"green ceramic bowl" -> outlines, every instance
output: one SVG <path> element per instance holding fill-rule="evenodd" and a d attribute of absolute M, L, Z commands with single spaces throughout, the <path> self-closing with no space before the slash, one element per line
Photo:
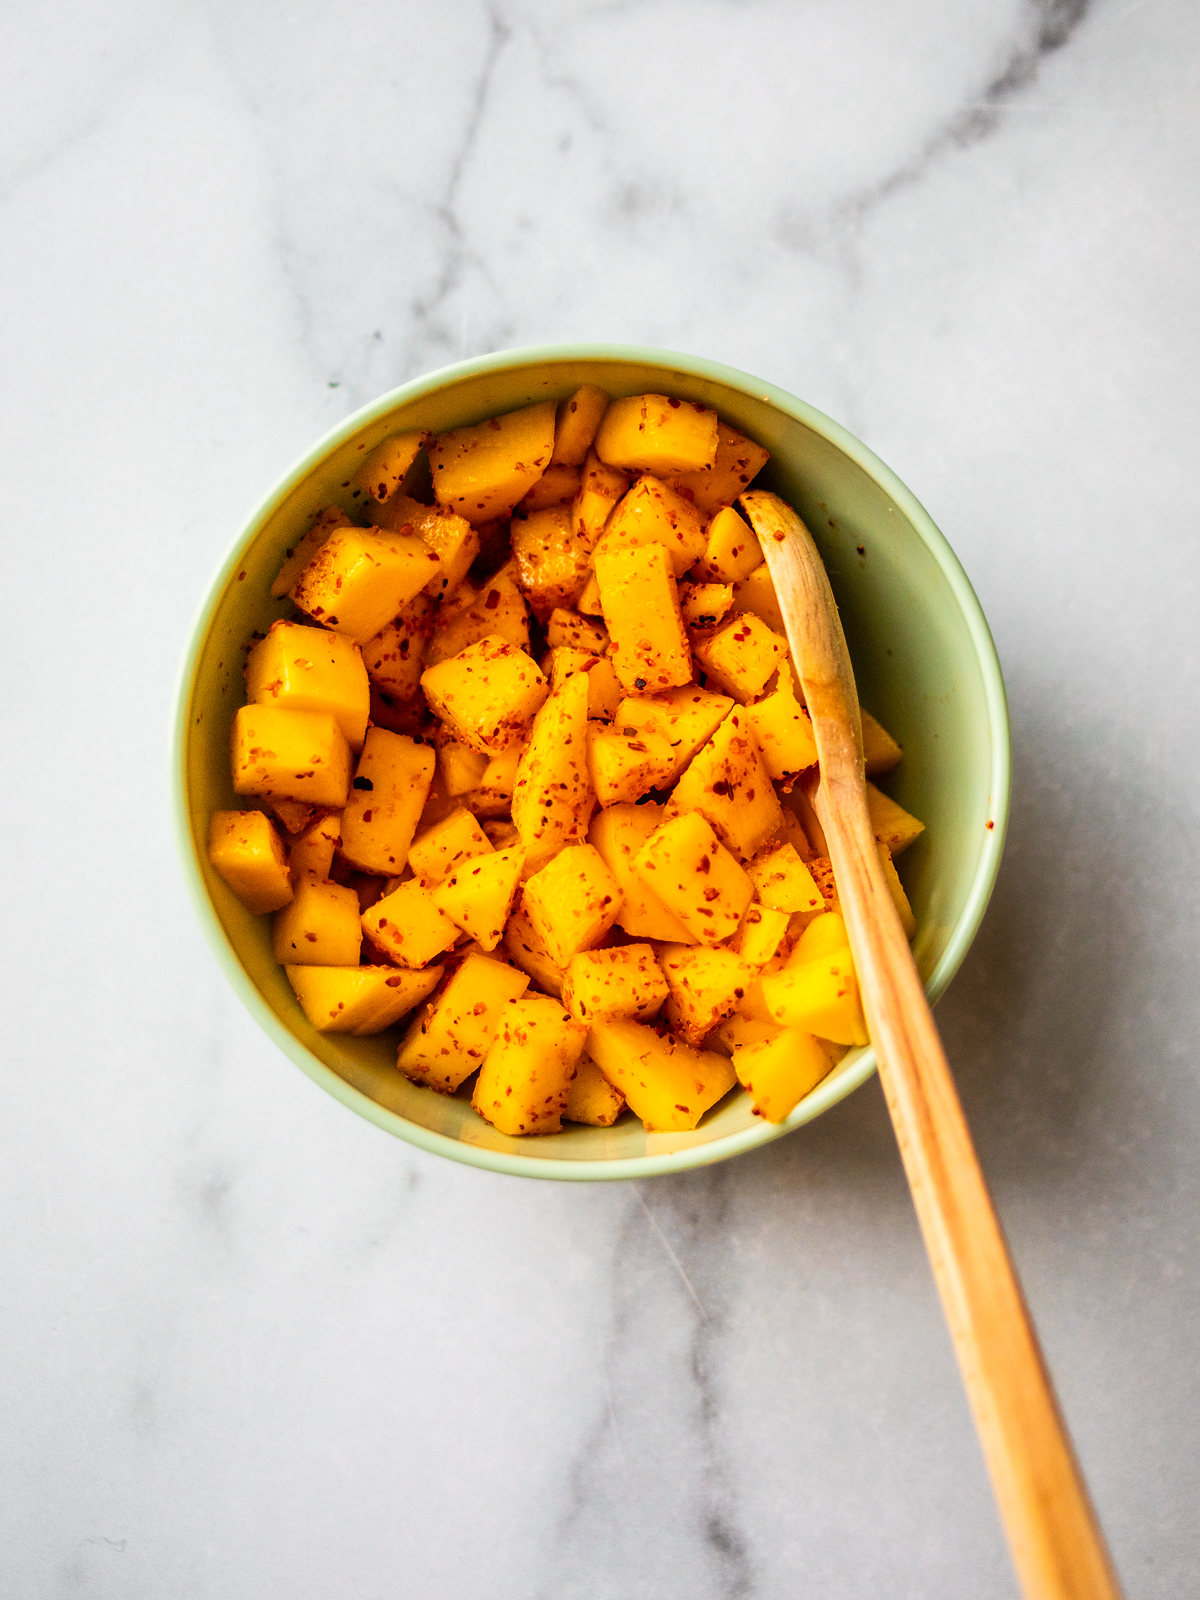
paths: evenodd
<path fill-rule="evenodd" d="M 202 925 L 230 982 L 269 1036 L 327 1092 L 380 1127 L 428 1151 L 504 1173 L 560 1179 L 636 1178 L 699 1166 L 760 1146 L 813 1118 L 847 1095 L 875 1070 L 870 1048 L 853 1051 L 778 1127 L 755 1118 L 744 1092 L 732 1093 L 690 1134 L 650 1134 L 628 1113 L 610 1130 L 569 1125 L 560 1135 L 520 1140 L 497 1133 L 473 1113 L 466 1098 L 445 1098 L 411 1084 L 394 1068 L 395 1036 L 358 1039 L 318 1034 L 307 1022 L 270 950 L 268 918 L 249 914 L 207 864 L 205 842 L 211 811 L 238 806 L 229 773 L 229 727 L 244 696 L 241 670 L 245 640 L 289 609 L 268 592 L 284 555 L 319 507 L 345 500 L 346 483 L 365 450 L 400 428 L 455 428 L 593 383 L 616 395 L 653 391 L 702 402 L 773 452 L 759 483 L 776 490 L 800 511 L 822 551 L 843 617 L 862 702 L 902 741 L 906 758 L 886 787 L 928 827 L 899 863 L 919 923 L 914 952 L 931 1001 L 939 998 L 963 959 L 984 913 L 999 866 L 1009 802 L 1009 741 L 1004 686 L 993 643 L 977 599 L 949 545 L 913 495 L 864 445 L 820 412 L 760 379 L 697 357 L 636 347 L 580 345 L 509 351 L 450 367 L 399 388 L 360 411 L 323 439 L 267 497 L 237 541 L 203 605 L 181 675 L 174 758 L 175 802 L 186 878 Z"/>

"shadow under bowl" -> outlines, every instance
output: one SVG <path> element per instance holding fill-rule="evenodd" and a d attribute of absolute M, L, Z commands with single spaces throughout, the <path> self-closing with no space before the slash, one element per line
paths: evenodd
<path fill-rule="evenodd" d="M 229 755 L 231 722 L 244 697 L 242 671 L 246 642 L 291 608 L 268 595 L 279 566 L 318 508 L 351 504 L 348 485 L 365 451 L 400 429 L 448 430 L 594 383 L 615 396 L 652 391 L 701 402 L 772 452 L 756 485 L 772 488 L 800 512 L 821 550 L 841 612 L 861 700 L 903 744 L 905 760 L 884 785 L 928 827 L 898 863 L 918 921 L 914 952 L 930 1001 L 937 1001 L 961 963 L 981 922 L 999 867 L 1009 803 L 1010 747 L 1003 681 L 992 638 L 975 594 L 948 543 L 913 495 L 861 442 L 814 408 L 757 378 L 700 358 L 639 347 L 580 345 L 506 351 L 429 374 L 382 397 L 329 433 L 269 494 L 233 547 L 202 608 L 181 674 L 173 767 L 175 809 L 186 879 L 202 925 L 226 976 L 268 1035 L 320 1086 L 376 1125 L 426 1150 L 503 1173 L 558 1179 L 631 1179 L 701 1166 L 765 1144 L 820 1114 L 864 1082 L 876 1068 L 871 1048 L 854 1050 L 778 1126 L 755 1117 L 744 1091 L 731 1092 L 690 1134 L 649 1133 L 629 1112 L 609 1130 L 568 1124 L 561 1134 L 521 1140 L 498 1133 L 472 1111 L 466 1094 L 450 1099 L 411 1084 L 395 1069 L 396 1032 L 363 1039 L 317 1033 L 307 1021 L 271 952 L 269 919 L 250 914 L 208 865 L 206 843 L 210 813 L 244 804 L 232 791 Z"/>

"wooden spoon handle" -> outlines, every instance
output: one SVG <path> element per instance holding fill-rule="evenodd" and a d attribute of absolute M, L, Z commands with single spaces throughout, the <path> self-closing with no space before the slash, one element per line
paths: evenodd
<path fill-rule="evenodd" d="M 741 498 L 762 544 L 780 602 L 816 737 L 822 778 L 814 801 L 826 838 L 859 977 L 864 1007 L 886 1100 L 1018 1575 L 1029 1600 L 1117 1600 L 1120 1590 L 1063 1422 L 1011 1258 L 985 1182 L 924 990 L 879 862 L 866 802 L 857 696 L 837 608 L 819 554 L 799 516 L 773 494 L 752 490 Z"/>

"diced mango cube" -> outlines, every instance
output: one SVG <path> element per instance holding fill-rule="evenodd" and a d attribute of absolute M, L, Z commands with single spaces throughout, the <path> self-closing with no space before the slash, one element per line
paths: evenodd
<path fill-rule="evenodd" d="M 595 556 L 595 567 L 601 592 L 605 619 L 611 638 L 610 659 L 626 693 L 656 692 L 692 682 L 691 648 L 680 615 L 677 589 L 668 552 L 658 543 L 629 549 L 599 548 Z"/>
<path fill-rule="evenodd" d="M 288 862 L 295 878 L 305 875 L 324 880 L 329 877 L 335 851 L 340 844 L 341 817 L 339 812 L 331 811 L 319 814 L 293 842 Z"/>
<path fill-rule="evenodd" d="M 765 905 L 751 905 L 746 912 L 741 925 L 730 946 L 752 967 L 761 968 L 777 954 L 789 924 L 789 914 Z"/>
<path fill-rule="evenodd" d="M 487 952 L 493 951 L 500 942 L 516 896 L 525 860 L 524 849 L 516 848 L 476 856 L 464 862 L 431 893 L 438 908 Z"/>
<path fill-rule="evenodd" d="M 292 902 L 275 913 L 272 928 L 273 958 L 281 965 L 358 966 L 362 935 L 359 901 L 353 889 L 330 882 L 304 878 L 295 883 Z"/>
<path fill-rule="evenodd" d="M 689 1044 L 697 1045 L 735 1010 L 754 981 L 754 969 L 732 949 L 673 945 L 660 948 L 659 957 L 662 972 L 671 991 L 664 1016 L 672 1030 Z"/>
<path fill-rule="evenodd" d="M 687 628 L 704 628 L 715 627 L 729 611 L 733 598 L 733 590 L 731 584 L 713 583 L 690 583 L 683 586 L 680 591 L 681 614 Z"/>
<path fill-rule="evenodd" d="M 769 571 L 765 561 L 747 577 L 734 585 L 734 609 L 739 612 L 748 612 L 758 616 L 773 632 L 786 639 L 786 627 Z"/>
<path fill-rule="evenodd" d="M 368 497 L 381 505 L 397 495 L 427 436 L 425 430 L 410 430 L 393 435 L 383 441 L 366 456 L 351 480 L 352 498 Z"/>
<path fill-rule="evenodd" d="M 346 859 L 361 870 L 391 876 L 401 873 L 430 789 L 435 767 L 435 755 L 431 746 L 375 726 L 369 730 L 342 817 L 341 850 Z"/>
<path fill-rule="evenodd" d="M 524 892 L 524 907 L 553 963 L 565 970 L 575 954 L 598 945 L 615 922 L 621 907 L 621 893 L 618 883 L 597 850 L 589 844 L 567 846 L 527 881 Z"/>
<path fill-rule="evenodd" d="M 292 710 L 272 705 L 244 705 L 237 710 L 232 731 L 232 769 L 234 793 L 291 799 L 322 807 L 343 807 L 349 789 L 352 755 L 344 733 L 331 713 Z"/>
<path fill-rule="evenodd" d="M 789 914 L 818 912 L 824 910 L 824 900 L 809 871 L 792 844 L 783 843 L 760 852 L 749 864 L 748 870 L 763 905 Z"/>
<path fill-rule="evenodd" d="M 481 1065 L 501 1023 L 505 1004 L 523 995 L 529 983 L 528 977 L 505 963 L 480 953 L 468 954 L 439 995 L 427 1002 L 411 1023 L 398 1049 L 397 1066 L 413 1081 L 451 1095 Z"/>
<path fill-rule="evenodd" d="M 621 701 L 614 718 L 617 728 L 655 731 L 665 738 L 674 752 L 674 764 L 668 781 L 673 782 L 718 728 L 735 703 L 731 698 L 691 684 L 657 694 L 629 697 Z"/>
<path fill-rule="evenodd" d="M 826 856 L 814 855 L 806 864 L 815 884 L 822 894 L 827 910 L 840 911 L 840 899 L 830 859 Z"/>
<path fill-rule="evenodd" d="M 636 481 L 612 512 L 605 527 L 601 547 L 607 550 L 641 547 L 651 543 L 661 544 L 668 552 L 676 579 L 680 578 L 705 554 L 706 542 L 703 517 L 690 502 L 652 476 L 643 476 Z"/>
<path fill-rule="evenodd" d="M 285 970 L 307 1020 L 320 1031 L 361 1037 L 376 1034 L 393 1025 L 434 990 L 443 970 L 436 966 L 420 972 L 397 971 L 393 966 L 323 967 L 290 964 Z"/>
<path fill-rule="evenodd" d="M 448 796 L 452 798 L 467 794 L 477 788 L 489 764 L 490 758 L 485 754 L 473 750 L 443 731 L 443 735 L 437 740 L 438 780 Z"/>
<path fill-rule="evenodd" d="M 520 585 L 538 619 L 546 622 L 556 608 L 572 608 L 581 593 L 586 581 L 590 559 L 589 548 L 574 530 L 570 508 L 559 505 L 535 512 L 524 519 L 514 519 L 511 526 L 511 539 Z"/>
<path fill-rule="evenodd" d="M 217 811 L 212 814 L 208 842 L 208 853 L 211 864 L 247 908 L 256 915 L 275 911 L 291 902 L 293 892 L 288 857 L 279 835 L 264 812 L 256 811 Z"/>
<path fill-rule="evenodd" d="M 318 512 L 310 528 L 293 547 L 285 552 L 285 560 L 269 591 L 273 598 L 281 598 L 289 594 L 295 582 L 336 528 L 352 526 L 351 520 L 341 508 L 334 506 Z"/>
<path fill-rule="evenodd" d="M 579 467 L 586 459 L 609 403 L 609 395 L 595 385 L 583 385 L 557 406 L 552 464 Z"/>
<path fill-rule="evenodd" d="M 695 1129 L 702 1116 L 732 1088 L 737 1079 L 730 1061 L 718 1052 L 697 1050 L 668 1035 L 661 1036 L 652 1028 L 627 1019 L 598 1023 L 589 1032 L 587 1050 L 611 1086 L 621 1094 L 650 1131 L 680 1132 Z"/>
<path fill-rule="evenodd" d="M 608 647 L 609 641 L 606 631 L 577 612 L 559 608 L 551 613 L 547 627 L 547 644 L 551 649 L 563 646 L 586 652 L 598 657 L 603 656 Z"/>
<path fill-rule="evenodd" d="M 894 800 L 868 781 L 866 786 L 868 809 L 875 838 L 885 844 L 893 858 L 907 848 L 925 830 L 925 825 L 909 813 Z"/>
<path fill-rule="evenodd" d="M 584 1053 L 577 1064 L 576 1075 L 569 1087 L 563 1116 L 565 1120 L 595 1126 L 608 1127 L 614 1124 L 625 1106 L 624 1097 L 609 1084 L 591 1058 Z"/>
<path fill-rule="evenodd" d="M 576 608 L 579 613 L 590 618 L 602 618 L 603 614 L 598 582 L 594 570 L 590 570 L 588 575 L 583 592 L 576 604 Z"/>
<path fill-rule="evenodd" d="M 425 670 L 420 681 L 432 711 L 451 727 L 457 738 L 471 748 L 494 756 L 518 744 L 526 737 L 530 722 L 549 694 L 547 682 L 532 658 L 496 634 L 462 650 L 458 655 Z"/>
<path fill-rule="evenodd" d="M 566 844 L 583 841 L 594 804 L 587 756 L 589 693 L 587 676 L 575 673 L 561 680 L 537 713 L 526 748 L 521 752 L 511 801 L 512 819 L 521 836 L 531 869 L 535 871 Z"/>
<path fill-rule="evenodd" d="M 256 642 L 248 656 L 245 672 L 248 702 L 303 711 L 327 712 L 334 716 L 353 750 L 361 749 L 369 714 L 370 696 L 367 673 L 359 646 L 342 634 L 280 620 L 273 623 L 265 638 Z"/>
<path fill-rule="evenodd" d="M 711 826 L 697 812 L 689 812 L 664 823 L 642 847 L 633 860 L 636 872 L 688 930 L 692 940 L 713 947 L 733 935 L 754 895 L 753 883 L 730 852 L 720 844 Z"/>
<path fill-rule="evenodd" d="M 808 923 L 796 941 L 786 963 L 790 966 L 799 966 L 826 955 L 848 948 L 849 940 L 844 920 L 838 912 L 823 912 Z"/>
<path fill-rule="evenodd" d="M 857 978 L 850 950 L 846 947 L 806 961 L 788 963 L 781 971 L 764 976 L 760 981 L 767 1006 L 774 1020 L 788 1027 L 800 1028 L 842 1045 L 863 1045 L 869 1042 L 860 1002 Z"/>
<path fill-rule="evenodd" d="M 589 452 L 583 470 L 579 489 L 572 504 L 572 524 L 577 535 L 588 548 L 593 548 L 600 536 L 614 508 L 628 490 L 629 478 L 626 473 L 602 463 L 593 452 Z"/>
<path fill-rule="evenodd" d="M 378 524 L 401 534 L 414 534 L 439 557 L 439 565 L 425 586 L 424 593 L 432 600 L 448 598 L 457 592 L 480 550 L 480 534 L 467 519 L 442 506 L 426 506 L 401 494 L 378 515 Z"/>
<path fill-rule="evenodd" d="M 621 804 L 601 811 L 592 819 L 588 834 L 589 842 L 598 850 L 617 882 L 623 897 L 616 924 L 633 937 L 688 942 L 691 937 L 689 931 L 648 886 L 636 870 L 634 863 L 636 854 L 661 824 L 665 815 L 663 806 L 648 802 L 644 804 Z"/>
<path fill-rule="evenodd" d="M 543 995 L 525 995 L 504 1006 L 500 1025 L 485 1058 L 472 1097 L 472 1108 L 501 1132 L 512 1135 L 557 1133 L 560 1129 L 570 1084 L 587 1036 L 587 1027 L 568 1016 L 559 1003 Z"/>
<path fill-rule="evenodd" d="M 899 744 L 874 716 L 864 710 L 860 710 L 864 751 L 865 771 L 868 777 L 883 775 L 892 770 L 900 761 L 903 753 Z"/>
<path fill-rule="evenodd" d="M 522 899 L 517 903 L 509 919 L 502 942 L 505 955 L 545 993 L 561 998 L 565 971 L 554 963 L 527 914 Z"/>
<path fill-rule="evenodd" d="M 703 578 L 710 582 L 733 585 L 748 577 L 763 561 L 763 553 L 756 535 L 745 519 L 731 506 L 724 506 L 714 514 L 707 530 L 705 552 L 700 568 Z"/>
<path fill-rule="evenodd" d="M 525 496 L 550 462 L 554 444 L 555 403 L 546 401 L 432 438 L 427 445 L 436 499 L 476 525 L 507 514 Z"/>
<path fill-rule="evenodd" d="M 595 726 L 589 731 L 587 751 L 591 781 L 600 806 L 607 807 L 623 803 L 634 803 L 651 790 L 668 785 L 675 771 L 675 753 L 666 737 L 655 728 L 624 728 L 618 723 L 611 727 Z"/>
<path fill-rule="evenodd" d="M 620 685 L 609 659 L 565 646 L 558 645 L 549 652 L 550 680 L 553 693 L 566 677 L 578 672 L 585 674 L 588 682 L 588 718 L 609 721 L 615 716 L 621 697 Z"/>
<path fill-rule="evenodd" d="M 344 634 L 361 643 L 367 642 L 429 582 L 438 564 L 438 556 L 414 535 L 393 534 L 380 529 L 336 528 L 292 586 L 291 595 L 298 607 L 323 626 Z"/>
<path fill-rule="evenodd" d="M 579 952 L 569 963 L 562 989 L 562 1002 L 571 1015 L 588 1024 L 617 1017 L 629 1017 L 648 1022 L 656 1013 L 671 992 L 650 944 L 631 944 L 609 948 Z"/>
<path fill-rule="evenodd" d="M 711 635 L 697 642 L 693 650 L 707 677 L 744 704 L 760 695 L 771 677 L 787 655 L 787 641 L 768 627 L 754 613 L 743 613 Z"/>
<path fill-rule="evenodd" d="M 779 664 L 779 679 L 776 691 L 744 709 L 744 718 L 761 752 L 766 769 L 773 780 L 790 783 L 799 773 L 817 762 L 818 754 L 810 719 L 806 710 L 795 697 L 790 669 L 784 661 Z"/>
<path fill-rule="evenodd" d="M 412 700 L 418 693 L 425 655 L 433 622 L 433 604 L 423 592 L 409 602 L 400 613 L 362 646 L 362 657 L 370 681 L 393 698 L 402 701 Z"/>
<path fill-rule="evenodd" d="M 710 822 L 721 841 L 743 859 L 752 858 L 783 826 L 782 809 L 755 742 L 745 724 L 744 712 L 737 708 L 723 720 L 680 777 L 672 797 L 671 812 L 696 811 Z"/>
<path fill-rule="evenodd" d="M 528 514 L 552 507 L 565 505 L 569 508 L 578 492 L 582 478 L 581 467 L 552 463 L 519 503 L 516 509 L 517 515 Z"/>
<path fill-rule="evenodd" d="M 492 854 L 492 846 L 473 814 L 460 804 L 437 822 L 417 835 L 409 850 L 408 861 L 418 881 L 427 888 L 436 887 L 473 856 Z"/>
<path fill-rule="evenodd" d="M 730 506 L 750 484 L 769 458 L 769 452 L 723 422 L 718 422 L 718 440 L 715 458 L 710 466 L 672 476 L 672 482 L 679 491 L 691 494 L 697 507 L 707 515 L 712 515 L 721 505 Z"/>
<path fill-rule="evenodd" d="M 697 471 L 714 465 L 718 446 L 718 421 L 716 412 L 698 404 L 651 393 L 611 401 L 596 435 L 595 450 L 601 461 L 621 469 L 672 475 Z"/>
<path fill-rule="evenodd" d="M 431 890 L 412 878 L 400 883 L 362 912 L 361 921 L 364 932 L 381 954 L 400 966 L 411 969 L 424 968 L 436 957 L 451 949 L 459 937 L 458 927 L 438 907 Z"/>
<path fill-rule="evenodd" d="M 832 1062 L 829 1056 L 810 1032 L 795 1027 L 782 1030 L 773 1037 L 735 1049 L 732 1060 L 739 1081 L 751 1097 L 755 1112 L 772 1123 L 781 1123 L 796 1106 L 831 1070 Z"/>
<path fill-rule="evenodd" d="M 515 786 L 522 753 L 520 746 L 514 747 L 490 759 L 476 788 L 470 793 L 470 807 L 479 819 L 506 818 L 510 816 Z"/>
<path fill-rule="evenodd" d="M 509 563 L 477 590 L 466 584 L 442 606 L 425 652 L 425 663 L 431 667 L 490 637 L 498 635 L 508 641 L 515 649 L 528 651 L 530 641 L 527 604 L 515 579 L 516 563 Z"/>

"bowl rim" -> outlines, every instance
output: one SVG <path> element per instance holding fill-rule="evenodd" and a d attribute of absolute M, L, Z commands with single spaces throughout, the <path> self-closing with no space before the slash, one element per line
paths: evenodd
<path fill-rule="evenodd" d="M 486 373 L 554 363 L 601 361 L 631 363 L 715 381 L 765 402 L 819 434 L 848 457 L 885 492 L 909 520 L 943 573 L 963 614 L 981 672 L 989 720 L 991 822 L 967 898 L 944 951 L 924 987 L 931 1004 L 936 1003 L 959 968 L 980 926 L 996 881 L 1008 826 L 1011 782 L 1011 752 L 1007 697 L 994 640 L 978 599 L 957 555 L 922 504 L 889 467 L 845 427 L 788 391 L 734 367 L 682 352 L 646 346 L 587 342 L 531 346 L 503 350 L 436 369 L 382 394 L 327 431 L 261 500 L 219 566 L 195 616 L 175 685 L 170 781 L 176 840 L 188 895 L 217 963 L 258 1025 L 296 1065 L 337 1100 L 373 1124 L 427 1152 L 511 1176 L 572 1181 L 610 1181 L 657 1176 L 702 1167 L 763 1146 L 816 1118 L 869 1079 L 877 1068 L 870 1046 L 848 1070 L 831 1074 L 780 1124 L 758 1121 L 748 1128 L 692 1148 L 609 1160 L 579 1161 L 491 1150 L 424 1128 L 369 1098 L 311 1053 L 274 1013 L 251 980 L 215 911 L 198 859 L 198 846 L 188 801 L 188 733 L 197 668 L 219 605 L 245 554 L 286 497 L 341 444 L 379 416 L 456 381 Z"/>

